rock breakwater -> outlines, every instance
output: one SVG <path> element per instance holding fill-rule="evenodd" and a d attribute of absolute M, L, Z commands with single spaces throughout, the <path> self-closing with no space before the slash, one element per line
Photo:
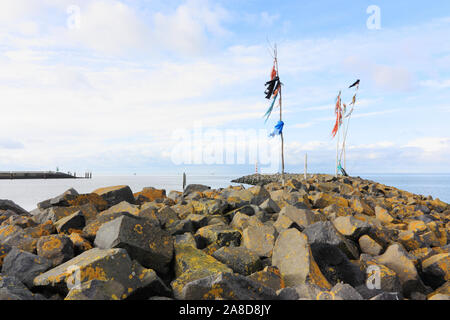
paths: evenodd
<path fill-rule="evenodd" d="M 105 187 L 88 194 L 79 194 L 74 188 L 54 198 L 40 202 L 35 210 L 27 212 L 9 200 L 0 200 L 0 299 L 23 300 L 63 299 L 70 300 L 170 299 L 341 300 L 437 300 L 450 299 L 450 205 L 439 200 L 411 193 L 360 178 L 313 175 L 305 179 L 300 175 L 285 175 L 285 185 L 280 184 L 281 175 L 251 175 L 233 181 L 254 187 L 234 186 L 214 190 L 202 185 L 189 185 L 184 193 L 148 188 L 134 194 L 128 186 Z"/>

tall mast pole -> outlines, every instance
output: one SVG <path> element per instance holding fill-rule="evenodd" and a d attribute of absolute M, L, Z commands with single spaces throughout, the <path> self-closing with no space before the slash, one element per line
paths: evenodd
<path fill-rule="evenodd" d="M 283 133 L 282 131 L 280 135 L 281 137 L 281 150 L 282 170 L 282 181 L 284 185 L 284 175 L 285 171 L 284 160 L 284 138 Z M 280 117 L 280 121 L 282 121 L 282 86 L 280 82 L 279 93 L 280 97 L 279 101 Z M 280 78 L 279 73 L 278 61 L 277 56 L 277 48 L 275 43 L 275 45 L 274 54 L 277 73 L 278 78 Z"/>

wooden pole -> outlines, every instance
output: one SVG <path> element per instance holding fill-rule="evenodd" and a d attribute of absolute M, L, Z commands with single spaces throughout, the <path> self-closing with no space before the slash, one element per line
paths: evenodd
<path fill-rule="evenodd" d="M 282 131 L 280 135 L 281 137 L 281 146 L 282 174 L 282 183 L 284 186 L 285 181 L 284 180 L 285 169 L 284 160 L 284 138 L 283 133 Z M 280 98 L 279 102 L 280 114 L 280 121 L 282 121 L 282 87 L 280 82 L 279 92 Z M 278 78 L 280 78 L 279 73 L 279 69 L 277 55 L 277 48 L 275 44 L 274 54 L 276 67 L 276 69 Z"/>
<path fill-rule="evenodd" d="M 336 171 L 335 175 L 337 178 L 338 174 L 338 169 L 339 153 L 339 123 L 338 126 L 337 133 L 337 137 L 336 154 Z"/>

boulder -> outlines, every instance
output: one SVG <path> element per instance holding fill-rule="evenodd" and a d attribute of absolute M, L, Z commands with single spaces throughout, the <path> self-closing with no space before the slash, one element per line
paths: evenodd
<path fill-rule="evenodd" d="M 191 221 L 192 224 L 195 230 L 196 230 L 207 225 L 208 223 L 208 219 L 206 216 L 197 214 L 191 214 L 187 216 L 186 220 Z"/>
<path fill-rule="evenodd" d="M 346 255 L 350 259 L 359 259 L 359 252 L 357 246 L 350 240 L 345 238 L 334 226 L 332 222 L 326 221 L 324 222 L 318 222 L 306 227 L 304 231 L 308 238 L 308 240 L 314 253 L 316 247 L 332 247 L 338 249 Z M 338 257 L 341 254 L 337 253 Z"/>
<path fill-rule="evenodd" d="M 177 214 L 174 210 L 167 206 L 166 206 L 162 208 L 156 214 L 161 226 L 164 228 L 167 228 L 174 223 L 179 221 L 180 220 Z"/>
<path fill-rule="evenodd" d="M 239 212 L 238 212 L 236 213 L 235 213 L 233 218 L 230 224 L 230 226 L 239 230 L 243 230 L 247 228 L 249 226 L 262 227 L 264 224 L 255 216 L 249 216 L 243 213 Z"/>
<path fill-rule="evenodd" d="M 387 224 L 391 223 L 394 219 L 385 208 L 378 206 L 375 207 L 375 212 L 376 218 L 380 221 L 385 224 Z"/>
<path fill-rule="evenodd" d="M 193 223 L 189 220 L 185 219 L 183 220 L 179 220 L 171 224 L 167 227 L 165 228 L 168 233 L 172 235 L 178 235 L 183 234 L 188 232 L 190 233 L 194 232 L 195 229 Z"/>
<path fill-rule="evenodd" d="M 197 184 L 190 184 L 184 189 L 183 196 L 186 196 L 194 192 L 201 192 L 206 191 L 211 189 L 211 187 L 205 185 Z"/>
<path fill-rule="evenodd" d="M 304 232 L 307 237 L 314 259 L 317 263 L 320 269 L 329 282 L 334 285 L 340 281 L 347 283 L 355 287 L 365 282 L 365 277 L 362 271 L 355 265 L 350 262 L 349 257 L 352 259 L 359 259 L 359 253 L 355 245 L 338 232 L 331 222 L 317 222 L 305 228 Z"/>
<path fill-rule="evenodd" d="M 355 198 L 349 202 L 352 209 L 356 212 L 360 214 L 363 214 L 369 216 L 375 216 L 375 214 L 374 209 L 363 199 L 359 198 Z"/>
<path fill-rule="evenodd" d="M 55 223 L 59 220 L 63 218 L 71 215 L 77 212 L 77 211 L 81 211 L 87 221 L 95 219 L 98 213 L 96 208 L 92 203 L 88 203 L 80 206 L 66 207 L 52 207 L 44 210 L 37 214 L 33 216 L 34 221 L 36 221 L 39 225 L 49 220 Z"/>
<path fill-rule="evenodd" d="M 330 291 L 335 297 L 339 297 L 343 300 L 363 300 L 363 298 L 358 292 L 358 291 L 348 284 L 342 283 L 337 283 Z"/>
<path fill-rule="evenodd" d="M 286 286 L 294 286 L 308 282 L 315 284 L 323 288 L 329 289 L 331 286 L 322 274 L 315 261 L 310 250 L 307 237 L 296 229 L 289 229 L 282 232 L 277 239 L 273 251 L 272 264 L 278 268 L 283 276 Z"/>
<path fill-rule="evenodd" d="M 49 208 L 53 206 L 70 206 L 69 201 L 74 199 L 79 195 L 77 191 L 75 189 L 71 188 L 62 194 L 58 196 L 38 203 L 37 206 L 41 210 Z"/>
<path fill-rule="evenodd" d="M 304 283 L 292 287 L 288 287 L 281 290 L 277 292 L 279 300 L 335 300 L 335 296 L 326 290 L 315 285 L 310 283 Z"/>
<path fill-rule="evenodd" d="M 434 296 L 439 296 L 434 300 L 439 300 L 439 297 L 443 295 L 445 295 L 450 296 L 450 281 L 447 281 L 446 283 L 434 291 L 432 293 L 428 294 L 427 299 L 432 300 Z"/>
<path fill-rule="evenodd" d="M 333 224 L 338 231 L 343 235 L 350 239 L 355 240 L 359 239 L 363 235 L 367 234 L 371 228 L 370 224 L 366 222 L 357 219 L 352 216 L 344 216 L 346 217 L 341 216 L 333 220 Z"/>
<path fill-rule="evenodd" d="M 374 240 L 367 235 L 363 235 L 365 236 L 360 237 L 358 241 L 360 248 L 362 253 L 369 254 L 375 256 L 379 255 L 382 251 L 383 247 L 380 245 Z"/>
<path fill-rule="evenodd" d="M 35 252 L 38 239 L 33 238 L 32 236 L 19 226 L 11 225 L 7 225 L 0 227 L 0 244 L 12 246 L 17 248 L 31 253 Z"/>
<path fill-rule="evenodd" d="M 194 247 L 195 248 L 197 248 L 197 245 L 195 237 L 189 232 L 186 233 L 178 235 L 176 235 L 174 239 L 174 245 L 190 245 Z"/>
<path fill-rule="evenodd" d="M 26 234 L 30 235 L 33 238 L 39 238 L 43 236 L 47 236 L 53 234 L 57 232 L 56 228 L 54 224 L 51 220 L 49 220 L 45 222 L 34 227 L 29 227 L 24 230 Z"/>
<path fill-rule="evenodd" d="M 0 300 L 45 300 L 43 297 L 37 294 L 33 294 L 23 283 L 13 276 L 7 276 L 0 273 Z"/>
<path fill-rule="evenodd" d="M 398 293 L 394 292 L 383 292 L 369 299 L 372 300 L 378 300 L 382 301 L 387 300 L 400 300 L 400 297 Z"/>
<path fill-rule="evenodd" d="M 450 280 L 450 253 L 443 253 L 435 255 L 427 259 L 422 262 L 422 269 L 424 276 L 423 278 L 425 282 L 435 289 L 439 287 Z"/>
<path fill-rule="evenodd" d="M 140 192 L 134 194 L 135 199 L 137 204 L 141 204 L 146 202 L 159 201 L 160 201 L 166 198 L 166 190 L 162 189 L 156 189 L 152 187 L 146 187 Z"/>
<path fill-rule="evenodd" d="M 36 226 L 36 223 L 31 216 L 26 216 L 12 215 L 7 219 L 2 222 L 2 226 L 5 225 L 14 225 L 23 228 L 33 227 Z"/>
<path fill-rule="evenodd" d="M 93 248 L 91 243 L 80 234 L 74 232 L 69 235 L 69 237 L 73 244 L 74 252 L 75 255 L 78 255 Z"/>
<path fill-rule="evenodd" d="M 366 284 L 371 281 L 372 287 L 376 287 L 376 285 L 379 285 L 379 289 L 386 292 L 402 292 L 402 287 L 399 278 L 396 273 L 396 272 L 389 268 L 384 265 L 378 263 L 376 259 L 368 255 L 362 254 L 360 258 L 360 267 L 365 270 L 367 277 Z M 377 279 L 379 279 L 379 283 L 377 283 Z"/>
<path fill-rule="evenodd" d="M 441 294 L 438 294 L 434 295 L 427 300 L 432 300 L 449 301 L 450 299 L 450 295 Z"/>
<path fill-rule="evenodd" d="M 74 213 L 57 221 L 54 225 L 58 233 L 64 233 L 69 234 L 73 232 L 74 231 L 81 231 L 85 226 L 86 221 L 85 217 L 82 213 L 81 211 L 78 211 Z"/>
<path fill-rule="evenodd" d="M 265 225 L 257 226 L 250 225 L 244 229 L 242 237 L 243 237 L 243 246 L 250 250 L 254 252 L 261 257 L 271 257 L 276 237 L 276 231 L 274 227 Z"/>
<path fill-rule="evenodd" d="M 219 274 L 210 276 L 190 282 L 182 289 L 181 299 L 188 300 L 261 300 L 275 300 L 277 296 L 275 291 L 272 289 L 264 286 L 259 283 L 241 275 L 228 273 L 221 273 Z"/>
<path fill-rule="evenodd" d="M 266 266 L 263 270 L 253 273 L 247 277 L 251 279 L 258 282 L 264 286 L 271 288 L 276 291 L 280 290 L 285 288 L 285 283 L 284 278 L 278 268 L 270 266 Z"/>
<path fill-rule="evenodd" d="M 174 270 L 176 278 L 170 283 L 173 290 L 174 296 L 176 298 L 182 297 L 182 290 L 186 284 L 195 280 L 199 279 L 222 272 L 233 272 L 231 268 L 228 267 L 211 256 L 198 249 L 195 248 L 189 245 L 176 245 L 175 247 Z"/>
<path fill-rule="evenodd" d="M 106 210 L 101 212 L 101 214 L 126 213 L 138 216 L 140 211 L 139 205 L 135 205 L 130 203 L 126 201 L 120 201 L 122 202 L 116 204 L 112 206 Z"/>
<path fill-rule="evenodd" d="M 291 205 L 287 205 L 281 209 L 278 216 L 279 218 L 283 216 L 287 217 L 297 225 L 302 230 L 307 226 L 316 222 L 316 218 L 314 213 L 312 210 L 306 209 L 300 209 L 295 207 Z"/>
<path fill-rule="evenodd" d="M 262 262 L 257 254 L 249 250 L 244 247 L 222 247 L 214 252 L 212 256 L 229 267 L 235 272 L 246 276 L 251 274 L 262 269 Z"/>
<path fill-rule="evenodd" d="M 8 210 L 13 212 L 18 215 L 22 215 L 29 216 L 30 214 L 29 212 L 10 200 L 4 200 L 0 199 L 0 210 Z"/>
<path fill-rule="evenodd" d="M 129 186 L 122 185 L 120 186 L 116 186 L 97 189 L 93 193 L 97 194 L 107 201 L 109 206 L 113 206 L 123 201 L 125 201 L 131 204 L 135 204 L 135 199 L 133 194 Z"/>
<path fill-rule="evenodd" d="M 101 226 L 97 233 L 94 244 L 101 249 L 120 248 L 126 249 L 131 258 L 136 260 L 145 267 L 153 269 L 158 272 L 164 274 L 168 273 L 173 254 L 173 241 L 171 235 L 150 223 L 146 219 L 130 216 L 132 215 L 124 215 Z"/>
<path fill-rule="evenodd" d="M 215 224 L 213 225 L 209 225 L 201 228 L 197 230 L 196 235 L 200 237 L 205 240 L 208 245 L 216 242 L 219 246 L 239 246 L 241 242 L 241 235 L 239 231 L 228 226 L 219 224 Z"/>
<path fill-rule="evenodd" d="M 14 247 L 7 255 L 4 259 L 2 270 L 3 274 L 15 277 L 29 288 L 33 288 L 33 279 L 46 271 L 51 268 L 52 264 L 50 260 L 25 251 L 20 250 Z"/>
<path fill-rule="evenodd" d="M 330 205 L 335 204 L 339 207 L 349 207 L 349 203 L 348 200 L 341 197 L 335 196 L 333 196 L 327 193 L 319 192 L 312 196 L 313 207 L 322 209 Z"/>
<path fill-rule="evenodd" d="M 255 186 L 248 189 L 247 190 L 251 192 L 252 195 L 253 193 L 253 197 L 251 200 L 251 204 L 255 205 L 259 205 L 258 206 L 265 202 L 265 201 L 270 199 L 270 194 L 263 186 L 257 185 L 259 186 Z"/>
<path fill-rule="evenodd" d="M 269 198 L 259 205 L 259 206 L 261 209 L 270 214 L 274 213 L 278 213 L 280 210 L 280 208 L 275 201 L 274 201 L 270 198 Z"/>
<path fill-rule="evenodd" d="M 65 235 L 51 235 L 42 237 L 41 237 L 37 243 L 37 252 L 38 256 L 45 258 L 51 261 L 53 267 L 61 264 L 73 258 L 74 256 L 74 251 L 73 244 L 69 237 Z"/>
<path fill-rule="evenodd" d="M 88 222 L 86 226 L 83 229 L 83 235 L 87 237 L 88 241 L 89 240 L 95 241 L 94 240 L 99 229 L 102 225 L 115 219 L 122 216 L 126 215 L 132 217 L 136 217 L 132 215 L 127 213 L 119 212 L 121 213 L 118 212 L 114 213 L 103 213 L 99 214 L 96 218 Z"/>
<path fill-rule="evenodd" d="M 68 200 L 68 202 L 70 206 L 79 207 L 86 205 L 87 205 L 95 207 L 98 212 L 102 212 L 108 208 L 108 202 L 99 195 L 95 193 L 91 193 L 87 194 L 82 194 L 77 196 L 73 199 L 72 200 Z"/>
<path fill-rule="evenodd" d="M 65 299 L 66 300 L 115 300 L 126 299 L 131 300 L 140 299 L 138 300 L 147 299 L 155 295 L 169 297 L 171 296 L 171 291 L 156 274 L 153 270 L 143 268 L 135 264 L 133 266 L 135 274 L 140 274 L 140 284 L 137 284 L 135 288 L 128 288 L 119 282 L 114 280 L 103 281 L 95 279 L 84 283 L 71 289 Z"/>
<path fill-rule="evenodd" d="M 415 291 L 419 292 L 426 293 L 426 290 L 419 276 L 416 268 L 413 261 L 408 254 L 401 245 L 397 244 L 393 244 L 388 247 L 384 254 L 374 258 L 376 262 L 385 266 L 392 270 L 396 273 L 400 280 L 404 294 L 408 296 Z"/>
<path fill-rule="evenodd" d="M 181 199 L 183 194 L 182 192 L 171 190 L 173 191 L 170 191 L 167 197 L 170 199 L 171 199 L 177 203 L 182 200 Z"/>
<path fill-rule="evenodd" d="M 125 299 L 135 294 L 139 296 L 138 292 L 146 291 L 147 286 L 155 281 L 156 275 L 153 270 L 144 268 L 136 262 L 131 260 L 126 250 L 120 248 L 108 249 L 104 249 L 94 248 L 36 277 L 33 282 L 35 286 L 42 289 L 57 290 L 66 296 L 71 290 L 82 290 L 72 292 L 69 297 L 80 297 L 90 295 L 86 291 L 88 286 L 83 283 L 95 280 L 108 282 L 113 280 L 121 285 L 114 287 L 114 298 L 111 294 L 111 299 Z M 147 293 L 140 297 L 148 298 L 151 294 Z M 106 287 L 104 292 L 108 292 Z"/>

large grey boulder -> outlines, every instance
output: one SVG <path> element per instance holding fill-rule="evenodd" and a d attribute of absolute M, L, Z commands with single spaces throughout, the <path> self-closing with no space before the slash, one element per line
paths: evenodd
<path fill-rule="evenodd" d="M 182 300 L 213 300 L 217 299 L 226 300 L 275 300 L 277 296 L 275 291 L 273 289 L 266 287 L 255 281 L 241 275 L 228 273 L 222 273 L 210 276 L 190 282 L 182 289 Z"/>
<path fill-rule="evenodd" d="M 92 192 L 97 194 L 107 201 L 109 206 L 113 206 L 120 203 L 120 202 L 125 201 L 131 204 L 135 204 L 135 199 L 132 191 L 129 186 L 123 185 L 119 186 L 116 186 L 98 189 Z"/>
<path fill-rule="evenodd" d="M 79 297 L 80 299 L 91 296 L 87 291 L 91 288 L 95 291 L 100 290 L 99 296 L 103 293 L 112 293 L 110 299 L 125 299 L 133 297 L 144 298 L 148 298 L 152 295 L 159 294 L 160 296 L 163 290 L 161 288 L 157 289 L 159 281 L 154 270 L 144 268 L 137 262 L 131 260 L 126 250 L 120 248 L 108 249 L 104 249 L 95 248 L 85 252 L 78 256 L 38 276 L 34 280 L 34 284 L 37 289 L 57 291 L 64 295 L 70 293 L 69 297 Z M 85 284 L 93 280 L 103 281 L 105 282 L 114 281 L 120 285 L 105 286 L 94 284 L 94 286 Z M 92 296 L 98 296 L 97 294 L 93 294 Z"/>
<path fill-rule="evenodd" d="M 303 232 L 307 237 L 314 258 L 322 272 L 329 282 L 334 285 L 340 281 L 347 283 L 355 287 L 364 283 L 365 279 L 365 274 L 361 271 L 359 267 L 350 262 L 349 257 L 353 259 L 359 259 L 359 254 L 358 249 L 353 243 L 338 232 L 331 222 L 318 222 L 306 227 Z"/>
<path fill-rule="evenodd" d="M 79 194 L 75 189 L 71 188 L 66 191 L 60 195 L 55 197 L 38 203 L 37 207 L 42 210 L 49 208 L 53 206 L 69 206 L 69 202 L 68 201 L 75 199 Z"/>
<path fill-rule="evenodd" d="M 134 217 L 125 215 L 108 222 L 101 226 L 97 233 L 94 244 L 101 249 L 120 248 L 126 249 L 131 258 L 136 260 L 145 267 L 153 269 L 158 272 L 165 274 L 169 272 L 169 266 L 173 256 L 173 240 L 170 234 L 163 230 L 155 226 L 144 218 Z"/>
<path fill-rule="evenodd" d="M 318 268 L 310 249 L 307 237 L 296 229 L 289 229 L 282 232 L 277 239 L 273 251 L 272 264 L 279 269 L 285 280 L 287 286 L 294 286 L 306 283 L 312 283 L 324 288 L 330 288 L 330 284 L 326 280 Z"/>
<path fill-rule="evenodd" d="M 261 260 L 257 254 L 249 250 L 244 247 L 222 247 L 214 252 L 212 256 L 232 269 L 233 271 L 242 275 L 249 275 L 262 269 L 263 267 Z"/>
<path fill-rule="evenodd" d="M 0 273 L 0 300 L 46 300 L 42 296 L 38 294 L 34 294 L 21 282 L 16 278 L 12 276 L 7 276 Z"/>
<path fill-rule="evenodd" d="M 36 276 L 38 276 L 51 268 L 52 264 L 50 260 L 47 259 L 28 252 L 23 251 L 16 248 L 13 248 L 8 254 L 5 258 L 2 269 L 3 274 L 15 277 L 29 288 L 33 288 L 33 281 Z"/>
<path fill-rule="evenodd" d="M 28 216 L 30 215 L 28 211 L 24 209 L 12 201 L 10 200 L 0 199 L 0 210 L 9 210 L 19 215 L 24 215 Z"/>

